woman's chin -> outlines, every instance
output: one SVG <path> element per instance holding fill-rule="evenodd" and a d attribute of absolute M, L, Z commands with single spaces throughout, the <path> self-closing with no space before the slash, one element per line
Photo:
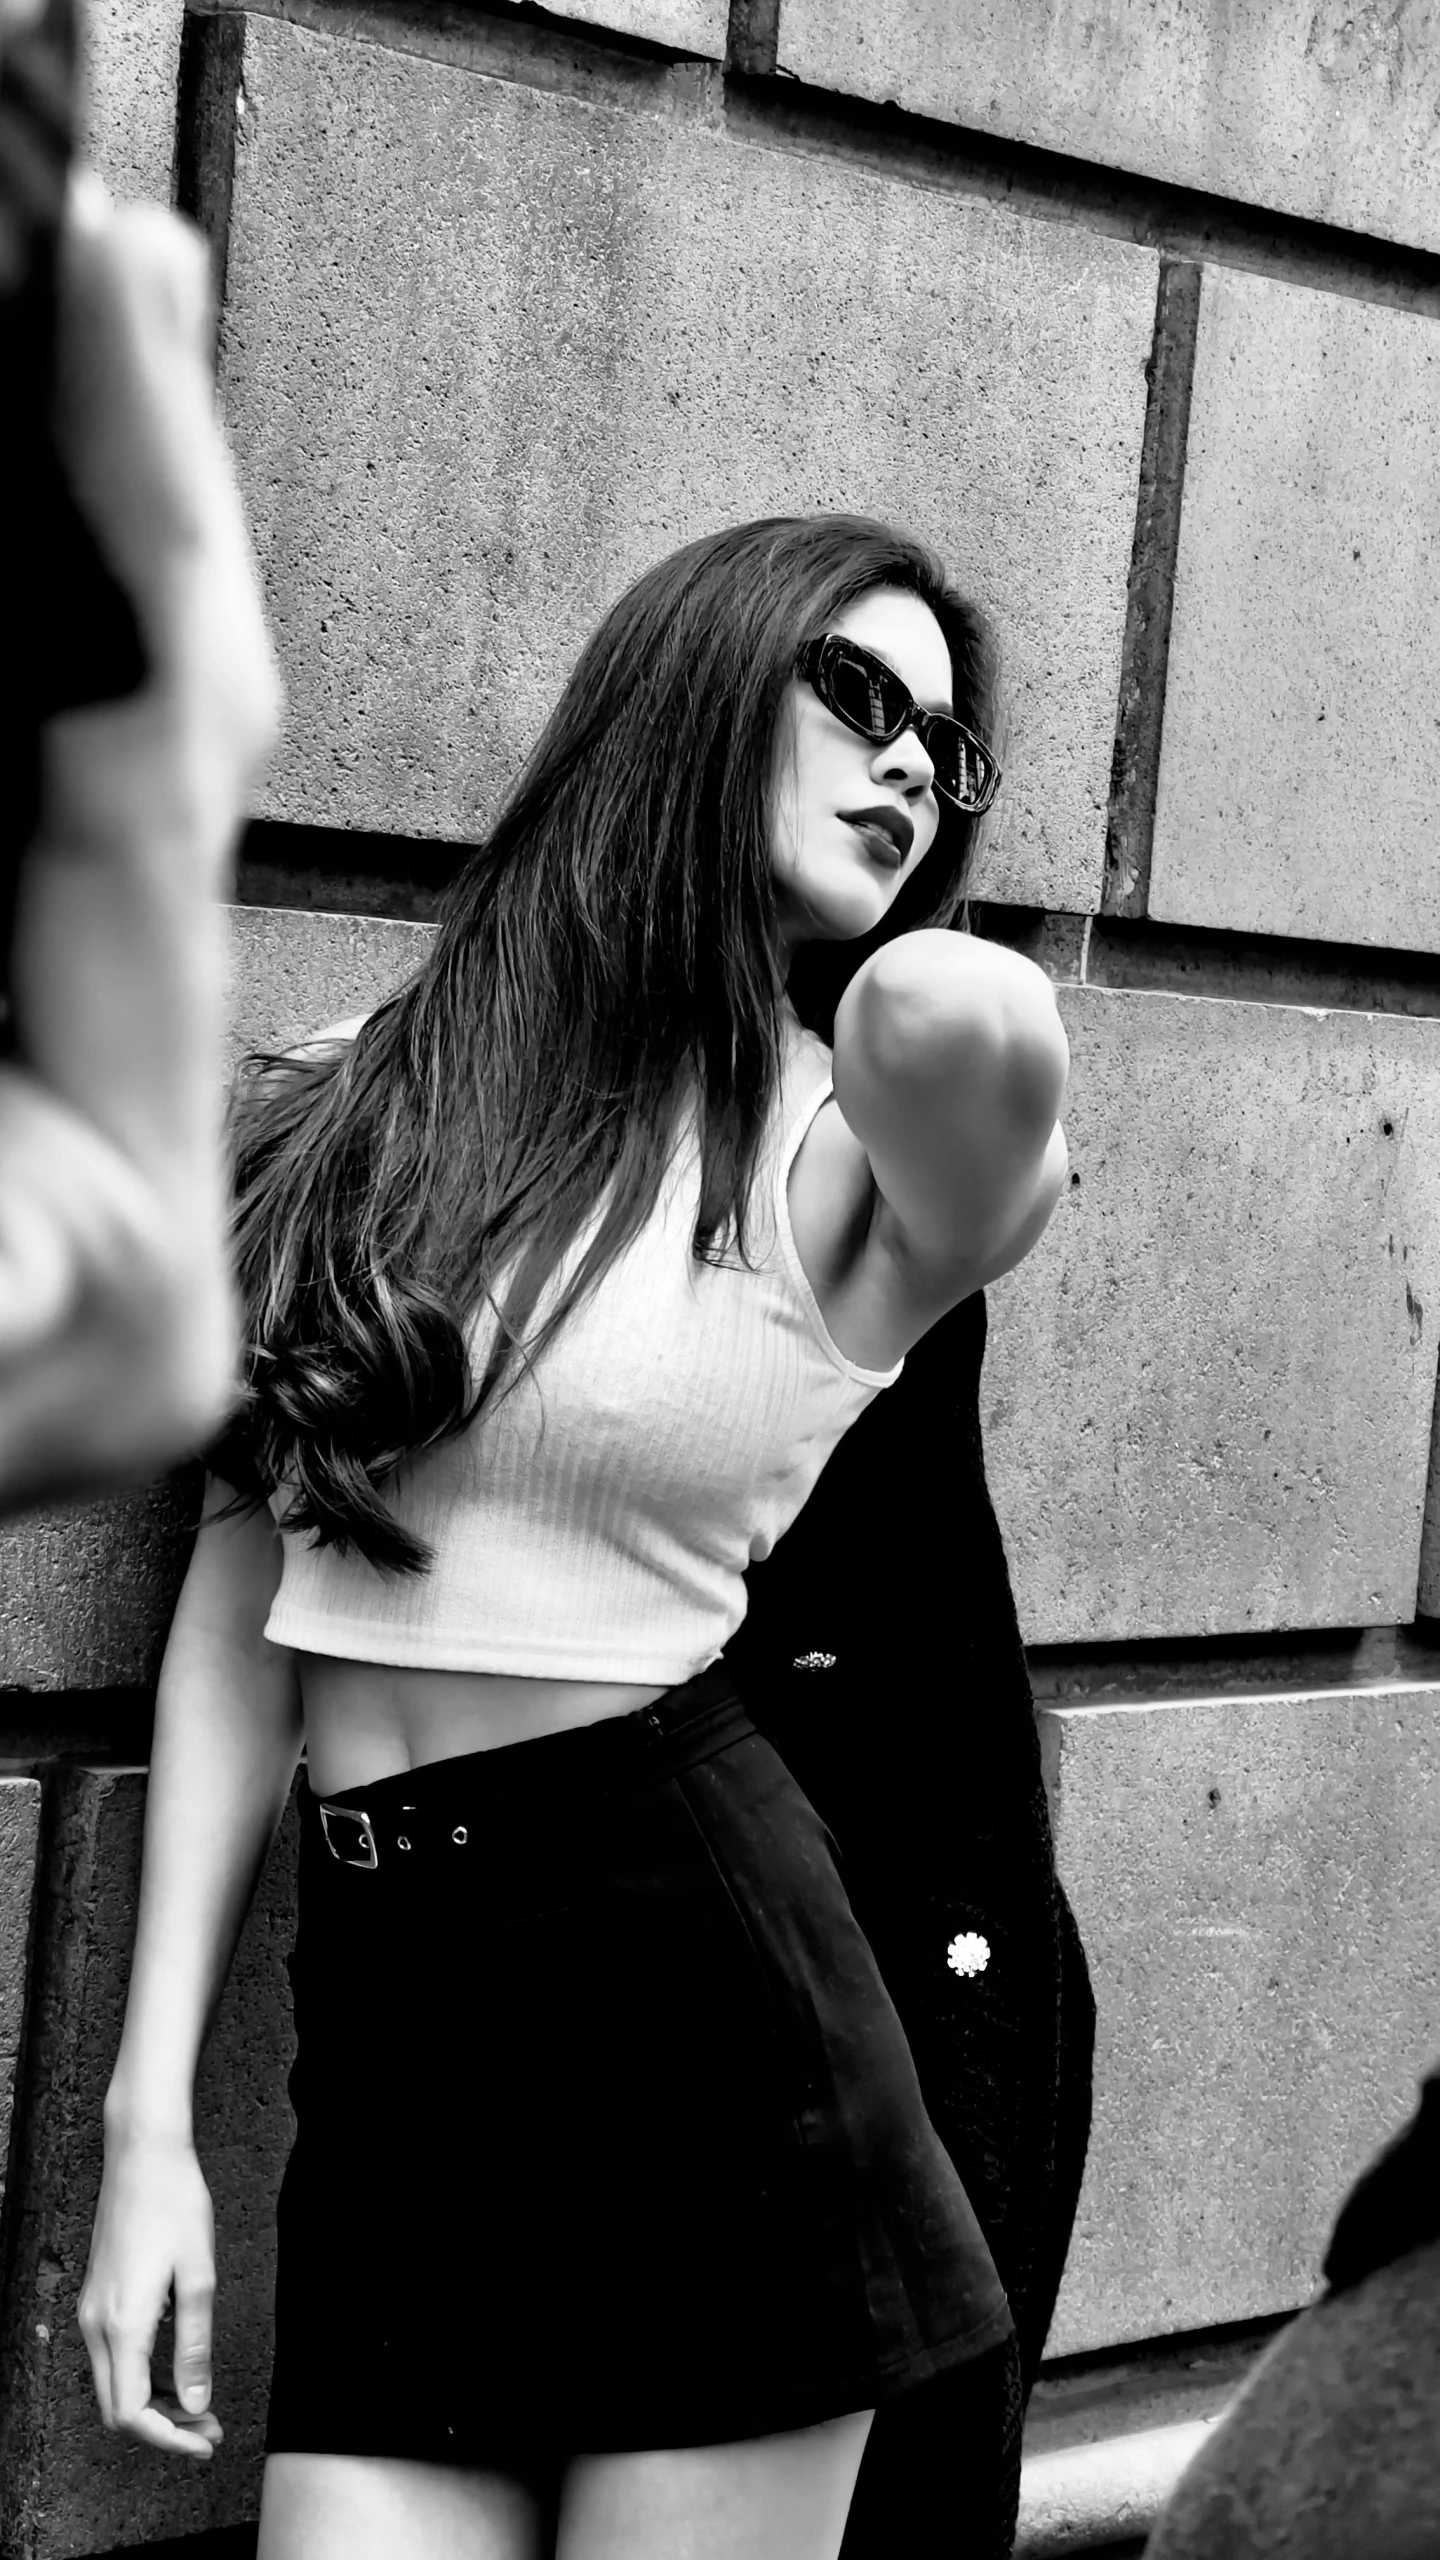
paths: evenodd
<path fill-rule="evenodd" d="M 803 902 L 795 900 L 794 941 L 849 941 L 861 938 L 882 922 L 892 902 L 892 896 L 879 882 L 863 881 L 841 883 L 807 884 Z"/>

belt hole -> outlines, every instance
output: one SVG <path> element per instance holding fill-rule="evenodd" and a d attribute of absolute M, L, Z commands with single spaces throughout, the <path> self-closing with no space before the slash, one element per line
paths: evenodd
<path fill-rule="evenodd" d="M 407 1851 L 411 1848 L 411 1842 L 408 1836 L 402 1834 L 398 1836 L 397 1845 L 400 1850 Z"/>
<path fill-rule="evenodd" d="M 464 1846 L 468 1838 L 467 1826 L 459 1825 L 454 1828 L 451 1835 L 453 1843 Z"/>

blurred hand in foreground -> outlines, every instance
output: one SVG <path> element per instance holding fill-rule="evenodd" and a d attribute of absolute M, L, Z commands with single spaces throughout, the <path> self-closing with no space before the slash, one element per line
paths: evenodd
<path fill-rule="evenodd" d="M 235 1333 L 221 1142 L 225 900 L 248 798 L 277 732 L 280 694 L 234 478 L 216 414 L 211 372 L 212 321 L 206 248 L 187 224 L 154 206 L 113 207 L 96 180 L 82 173 L 72 186 L 61 260 L 56 435 L 75 498 L 136 613 L 148 660 L 147 682 L 129 698 L 64 712 L 43 733 L 40 825 L 21 863 L 11 964 L 15 1054 L 0 1066 L 0 1506 L 142 1477 L 205 1441 L 231 1402 Z"/>

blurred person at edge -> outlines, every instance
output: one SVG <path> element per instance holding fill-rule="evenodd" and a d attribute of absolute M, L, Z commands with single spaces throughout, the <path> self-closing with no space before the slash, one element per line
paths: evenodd
<path fill-rule="evenodd" d="M 1433 2560 L 1440 2551 L 1440 2072 L 1439 2067 L 1423 2081 L 1419 2105 L 1402 2131 L 1369 2165 L 1341 2206 L 1324 2261 L 1325 2290 L 1269 2346 L 1234 2403 L 1191 2462 L 1146 2547 L 1146 2560 L 1370 2560 Z"/>
<path fill-rule="evenodd" d="M 14 1052 L 0 1063 L 0 1504 L 8 1507 L 143 1475 L 207 1440 L 229 1404 L 236 1343 L 221 1137 L 222 900 L 248 792 L 276 731 L 279 692 L 234 480 L 215 412 L 211 372 L 212 319 L 205 243 L 183 220 L 153 205 L 115 206 L 91 172 L 72 179 L 61 251 L 55 428 L 72 491 L 138 619 L 150 673 L 138 693 L 58 715 L 43 733 L 40 825 L 21 862 L 11 959 Z"/>

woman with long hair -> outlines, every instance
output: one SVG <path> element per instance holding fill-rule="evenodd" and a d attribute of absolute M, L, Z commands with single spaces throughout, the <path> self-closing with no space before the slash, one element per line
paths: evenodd
<path fill-rule="evenodd" d="M 220 2436 L 209 2406 L 210 2204 L 192 2142 L 191 2093 L 201 2041 L 304 1747 L 292 2151 L 283 2186 L 260 2559 L 834 2560 L 872 2419 L 994 2355 L 1013 2313 L 817 1811 L 749 1716 L 724 1652 L 745 1611 L 745 1580 L 796 1518 L 833 1450 L 942 1316 L 1017 1262 L 1044 1229 L 1063 1177 L 1064 1036 L 1047 979 L 1017 955 L 950 931 L 976 826 L 998 783 L 994 657 L 985 624 L 920 545 L 864 519 L 752 523 L 691 545 L 638 580 L 589 642 L 507 808 L 454 887 L 424 966 L 386 1005 L 253 1072 L 237 1106 L 237 1250 L 249 1345 L 243 1429 L 218 1456 L 161 1672 L 134 1971 L 106 2116 L 106 2167 L 80 2315 L 107 2424 L 204 2459 Z M 923 1532 L 927 1485 L 856 1506 L 836 1569 L 883 1605 Z M 817 944 L 865 953 L 836 1006 L 832 1055 L 786 1000 L 790 965 Z M 151 2390 L 150 2349 L 173 2289 L 176 2400 Z"/>

